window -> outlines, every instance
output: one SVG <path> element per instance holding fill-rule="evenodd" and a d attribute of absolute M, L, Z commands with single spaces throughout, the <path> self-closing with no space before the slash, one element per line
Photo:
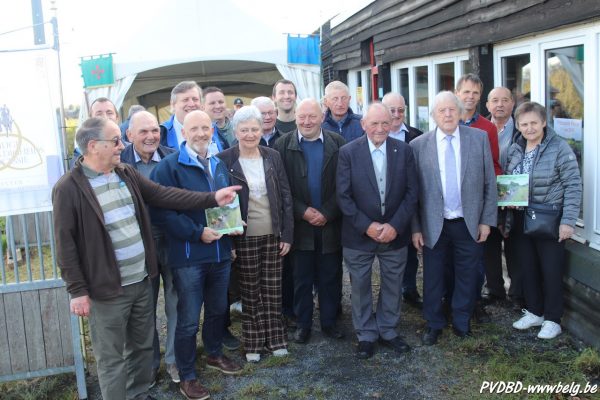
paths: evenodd
<path fill-rule="evenodd" d="M 515 99 L 515 107 L 525 101 L 529 101 L 531 96 L 531 84 L 530 79 L 531 71 L 529 54 L 519 54 L 521 55 L 508 56 L 502 58 L 502 86 L 503 86 L 511 90 Z"/>
<path fill-rule="evenodd" d="M 446 90 L 450 91 L 454 91 L 455 81 L 456 81 L 454 73 L 454 62 L 446 62 L 448 63 L 436 64 L 436 78 L 437 82 L 436 88 L 436 92 L 438 92 Z"/>
<path fill-rule="evenodd" d="M 583 45 L 546 50 L 545 55 L 546 67 L 545 82 L 547 121 L 548 127 L 553 128 L 556 133 L 568 142 L 575 153 L 583 179 L 584 172 L 583 165 L 583 155 L 584 151 L 583 142 L 584 86 L 584 50 Z M 579 216 L 583 219 L 583 207 Z"/>
<path fill-rule="evenodd" d="M 416 99 L 417 128 L 425 132 L 429 130 L 429 99 L 428 76 L 428 66 L 419 66 L 414 68 L 415 73 Z"/>
<path fill-rule="evenodd" d="M 407 105 L 411 104 L 410 100 L 409 81 L 409 68 L 402 68 L 398 70 L 399 86 L 399 93 L 404 97 L 406 105 L 405 117 L 406 121 L 410 121 L 410 107 Z"/>

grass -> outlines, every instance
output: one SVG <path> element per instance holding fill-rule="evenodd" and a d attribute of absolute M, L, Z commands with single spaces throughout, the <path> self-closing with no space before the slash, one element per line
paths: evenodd
<path fill-rule="evenodd" d="M 25 282 L 30 281 L 28 274 L 26 263 L 26 258 L 24 257 L 19 261 L 16 269 L 12 263 L 9 267 L 5 262 L 5 278 L 7 284 L 16 283 L 16 275 L 15 271 L 18 270 L 19 282 Z M 31 247 L 29 250 L 30 263 L 31 267 L 31 281 L 40 280 L 42 279 L 40 258 L 37 247 Z M 54 275 L 52 258 L 50 246 L 42 246 L 42 256 L 44 275 L 44 279 L 52 279 Z M 56 271 L 57 277 L 60 277 L 60 271 L 57 266 Z"/>
<path fill-rule="evenodd" d="M 78 398 L 76 387 L 75 374 L 62 374 L 54 376 L 41 378 L 37 378 L 24 381 L 7 382 L 0 385 L 0 397 L 4 400 L 37 400 L 41 399 L 64 400 L 74 400 Z"/>

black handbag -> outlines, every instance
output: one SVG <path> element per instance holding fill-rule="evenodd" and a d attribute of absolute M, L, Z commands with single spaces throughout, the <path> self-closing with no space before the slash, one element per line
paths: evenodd
<path fill-rule="evenodd" d="M 530 202 L 525 210 L 524 221 L 524 233 L 535 238 L 542 239 L 547 239 L 558 240 L 559 229 L 560 221 L 562 217 L 562 207 L 559 205 L 532 203 Z"/>

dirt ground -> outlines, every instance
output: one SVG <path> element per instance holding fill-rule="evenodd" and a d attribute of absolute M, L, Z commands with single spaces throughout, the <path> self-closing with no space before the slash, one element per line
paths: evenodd
<path fill-rule="evenodd" d="M 565 333 L 551 344 L 543 343 L 535 337 L 536 332 L 516 333 L 510 324 L 521 316 L 509 307 L 493 306 L 487 307 L 495 322 L 481 326 L 473 325 L 474 338 L 461 341 L 452 334 L 451 329 L 446 329 L 435 347 L 422 346 L 420 340 L 425 324 L 420 311 L 412 307 L 403 305 L 403 315 L 397 332 L 403 336 L 412 348 L 411 352 L 399 356 L 388 348 L 377 346 L 375 356 L 368 360 L 360 360 L 355 357 L 356 341 L 352 326 L 349 293 L 349 278 L 345 272 L 344 283 L 343 312 L 338 324 L 346 333 L 346 338 L 338 341 L 325 337 L 320 331 L 317 311 L 310 341 L 305 346 L 289 342 L 290 356 L 282 358 L 266 357 L 257 364 L 247 364 L 241 352 L 225 352 L 228 356 L 245 365 L 243 373 L 238 376 L 226 376 L 216 371 L 207 369 L 199 338 L 198 350 L 199 358 L 197 366 L 201 382 L 209 388 L 213 399 L 408 399 L 480 398 L 481 368 L 493 352 L 483 350 L 495 346 L 518 355 L 525 348 L 535 348 L 542 352 L 565 346 L 570 349 L 580 346 Z M 158 399 L 183 399 L 177 384 L 172 384 L 162 364 L 158 384 L 149 393 Z M 87 383 L 90 399 L 100 399 L 98 384 L 92 368 Z M 240 317 L 233 313 L 233 333 L 240 334 Z M 161 336 L 166 333 L 165 318 L 161 311 L 159 318 Z M 374 289 L 378 289 L 378 274 L 374 268 Z"/>

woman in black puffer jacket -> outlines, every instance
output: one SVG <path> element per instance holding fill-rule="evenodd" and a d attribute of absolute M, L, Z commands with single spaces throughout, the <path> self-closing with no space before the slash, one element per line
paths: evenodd
<path fill-rule="evenodd" d="M 552 339 L 561 333 L 560 321 L 563 311 L 562 279 L 565 261 L 565 241 L 572 236 L 580 209 L 582 192 L 582 184 L 576 157 L 567 142 L 546 128 L 546 109 L 536 102 L 527 102 L 520 105 L 515 112 L 515 120 L 520 134 L 510 148 L 505 170 L 507 174 L 529 174 L 529 203 L 531 209 L 535 205 L 552 206 L 557 210 L 562 210 L 559 224 L 556 228 L 555 238 L 544 238 L 524 233 L 524 222 L 527 210 L 513 210 L 514 221 L 510 234 L 516 241 L 516 261 L 521 263 L 525 301 L 527 309 L 523 310 L 523 317 L 513 324 L 514 328 L 524 330 L 536 326 L 542 326 L 537 338 Z"/>

